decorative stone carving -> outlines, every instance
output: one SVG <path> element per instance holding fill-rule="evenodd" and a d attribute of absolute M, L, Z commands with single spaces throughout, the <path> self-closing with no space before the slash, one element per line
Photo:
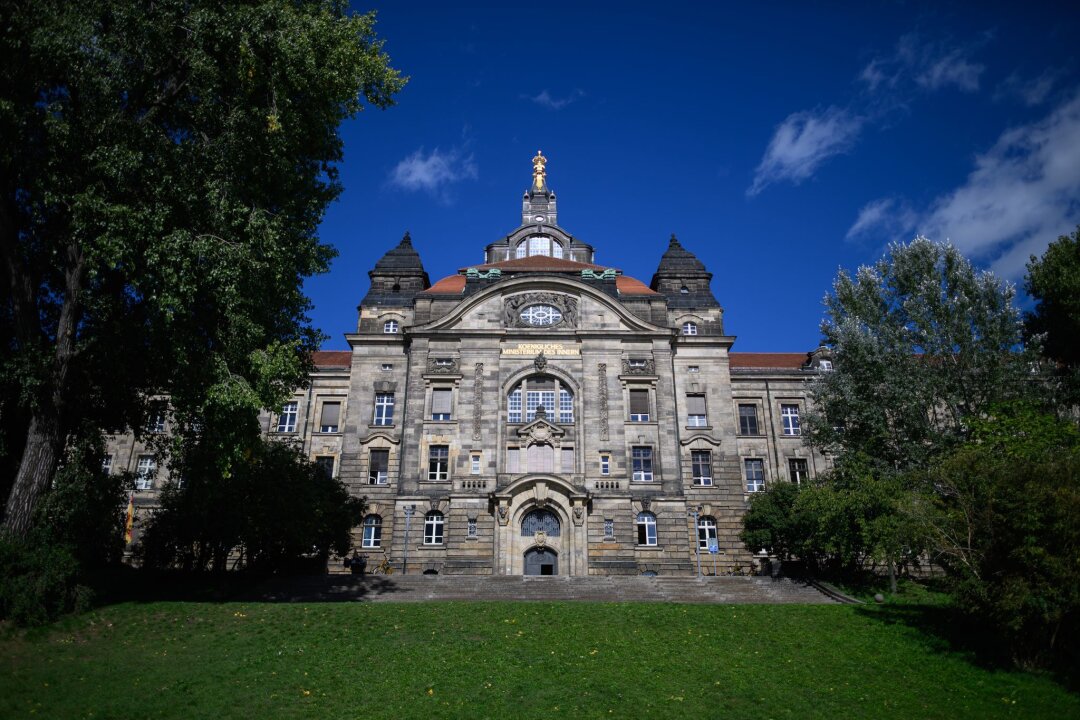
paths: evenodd
<path fill-rule="evenodd" d="M 431 499 L 429 505 L 430 503 L 430 510 L 435 511 L 439 510 L 440 503 L 440 499 Z"/>
<path fill-rule="evenodd" d="M 547 420 L 547 412 L 546 408 L 542 403 L 536 407 L 535 411 L 535 419 L 540 420 Z"/>
<path fill-rule="evenodd" d="M 622 359 L 622 371 L 624 375 L 655 375 L 656 371 L 655 366 L 655 361 L 651 358 L 644 358 L 640 359 Z"/>
<path fill-rule="evenodd" d="M 556 327 L 560 326 L 577 327 L 578 309 L 578 299 L 568 295 L 551 292 L 522 293 L 504 299 L 504 324 L 508 327 L 534 327 L 521 318 L 521 311 L 530 305 L 538 304 L 554 306 L 561 312 L 561 319 L 545 327 Z"/>
<path fill-rule="evenodd" d="M 430 374 L 454 374 L 458 373 L 458 362 L 456 358 L 450 358 L 434 357 L 428 356 L 427 371 Z"/>
<path fill-rule="evenodd" d="M 534 540 L 537 546 L 542 547 L 546 545 L 546 541 L 547 537 L 545 531 L 537 531 L 534 536 Z"/>
<path fill-rule="evenodd" d="M 580 520 L 583 515 L 583 508 L 580 506 L 578 506 L 573 509 L 574 516 L 576 520 Z"/>
<path fill-rule="evenodd" d="M 534 360 L 534 366 L 537 372 L 543 372 L 547 365 L 547 360 L 542 349 Z"/>
<path fill-rule="evenodd" d="M 488 279 L 495 280 L 500 279 L 502 275 L 502 271 L 497 268 L 493 268 L 487 271 L 481 271 L 477 268 L 471 267 L 466 269 L 466 277 L 470 280 L 483 280 Z"/>
<path fill-rule="evenodd" d="M 483 388 L 483 375 L 484 363 L 476 363 L 474 371 L 473 440 L 482 440 L 482 435 Z"/>
<path fill-rule="evenodd" d="M 600 418 L 599 439 L 605 441 L 609 439 L 609 432 L 608 425 L 609 421 L 608 408 L 608 394 L 606 374 L 607 367 L 607 363 L 598 363 L 599 385 L 599 402 Z"/>
<path fill-rule="evenodd" d="M 640 499 L 640 503 L 643 511 L 647 512 L 650 511 L 651 505 L 651 497 L 645 496 Z"/>
<path fill-rule="evenodd" d="M 581 271 L 581 280 L 587 280 L 591 279 L 598 280 L 614 280 L 620 272 L 614 268 L 607 268 L 598 273 L 590 269 L 585 269 Z"/>

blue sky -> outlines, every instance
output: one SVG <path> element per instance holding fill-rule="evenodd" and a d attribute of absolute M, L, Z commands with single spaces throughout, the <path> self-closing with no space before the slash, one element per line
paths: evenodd
<path fill-rule="evenodd" d="M 559 196 L 559 225 L 596 248 L 597 261 L 648 283 L 672 232 L 714 272 L 713 290 L 725 311 L 725 328 L 741 351 L 806 351 L 818 345 L 822 301 L 839 269 L 876 261 L 890 241 L 910 238 L 917 232 L 956 243 L 975 263 L 1021 285 L 1026 258 L 1080 223 L 1080 64 L 1076 55 L 1080 13 L 1063 2 L 951 5 L 894 2 L 850 4 L 764 3 L 432 3 L 409 1 L 377 4 L 379 33 L 395 66 L 412 79 L 388 111 L 366 110 L 342 129 L 347 153 L 340 172 L 345 191 L 328 213 L 320 232 L 340 253 L 330 273 L 307 281 L 314 324 L 330 336 L 324 349 L 347 349 L 343 334 L 355 330 L 356 306 L 368 288 L 367 270 L 409 230 L 433 281 L 481 260 L 484 246 L 516 228 L 536 149 L 548 158 L 548 183 Z"/>

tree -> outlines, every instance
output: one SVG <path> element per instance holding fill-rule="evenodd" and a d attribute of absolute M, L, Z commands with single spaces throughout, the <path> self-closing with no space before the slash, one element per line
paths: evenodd
<path fill-rule="evenodd" d="M 925 465 L 932 456 L 967 437 L 967 421 L 995 403 L 1040 392 L 1030 373 L 1035 359 L 1032 350 L 1021 347 L 1021 322 L 1013 303 L 1014 289 L 989 272 L 977 272 L 955 247 L 919 238 L 908 244 L 892 244 L 887 256 L 871 267 L 861 267 L 853 278 L 841 270 L 826 301 L 826 317 L 821 326 L 825 344 L 832 349 L 834 372 L 824 374 L 812 390 L 815 410 L 806 422 L 811 442 L 834 454 L 859 453 L 880 470 L 897 472 Z"/>
<path fill-rule="evenodd" d="M 167 393 L 179 427 L 197 427 L 210 407 L 270 407 L 304 380 L 307 358 L 319 338 L 308 326 L 301 279 L 326 269 L 334 251 L 317 240 L 316 229 L 327 206 L 341 191 L 335 164 L 343 155 L 338 125 L 368 104 L 386 108 L 405 82 L 389 64 L 373 31 L 374 15 L 350 15 L 341 0 L 212 2 L 110 0 L 7 2 L 0 37 L 0 272 L 2 283 L 0 371 L 7 465 L 15 471 L 4 518 L 5 528 L 24 536 L 70 436 L 86 419 L 104 427 L 141 426 L 150 401 Z M 241 447 L 222 448 L 222 466 L 237 462 Z"/>
<path fill-rule="evenodd" d="M 1036 302 L 1034 311 L 1025 314 L 1025 329 L 1027 337 L 1041 339 L 1044 355 L 1060 364 L 1059 375 L 1069 389 L 1063 403 L 1076 404 L 1080 399 L 1080 344 L 1075 339 L 1080 336 L 1080 226 L 1070 235 L 1063 235 L 1050 245 L 1040 259 L 1032 256 L 1027 266 L 1026 290 Z"/>

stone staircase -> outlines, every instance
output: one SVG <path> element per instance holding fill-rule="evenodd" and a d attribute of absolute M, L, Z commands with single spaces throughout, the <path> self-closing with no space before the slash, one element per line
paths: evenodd
<path fill-rule="evenodd" d="M 247 600 L 278 602 L 418 602 L 431 600 L 442 601 L 581 601 L 604 602 L 652 602 L 722 604 L 834 603 L 836 601 L 804 581 L 783 578 L 723 576 L 716 577 L 636 576 L 581 576 L 577 577 L 505 576 L 400 575 L 359 577 L 329 575 L 272 579 L 245 596 Z"/>

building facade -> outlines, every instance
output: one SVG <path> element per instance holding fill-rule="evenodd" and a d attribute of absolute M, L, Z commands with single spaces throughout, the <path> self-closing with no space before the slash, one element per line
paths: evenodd
<path fill-rule="evenodd" d="M 537 153 L 530 188 L 523 194 L 520 226 L 485 248 L 485 264 L 465 268 L 432 284 L 408 235 L 375 264 L 348 351 L 316 353 L 312 382 L 280 410 L 263 416 L 267 436 L 301 444 L 305 452 L 370 505 L 354 544 L 376 566 L 384 558 L 406 571 L 457 574 L 689 574 L 718 565 L 721 572 L 751 565 L 752 553 L 737 539 L 748 497 L 773 482 L 802 482 L 827 468 L 828 460 L 804 443 L 801 432 L 809 381 L 831 367 L 823 353 L 735 353 L 706 267 L 673 236 L 648 286 L 603 262 L 599 252 L 558 225 L 556 195 L 547 185 L 545 157 Z M 149 453 L 140 451 L 130 438 L 116 438 L 110 460 L 142 474 L 140 500 L 151 505 L 160 479 Z"/>

